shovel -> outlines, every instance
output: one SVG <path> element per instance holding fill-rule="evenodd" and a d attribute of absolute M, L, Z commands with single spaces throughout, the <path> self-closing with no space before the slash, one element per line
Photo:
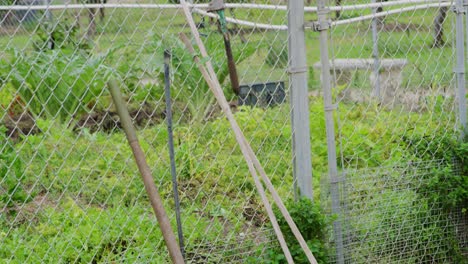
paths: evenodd
<path fill-rule="evenodd" d="M 224 8 L 224 4 L 223 0 L 213 0 L 209 3 L 208 12 L 216 12 L 219 17 L 218 22 L 218 26 L 223 35 L 225 49 L 228 62 L 228 66 L 230 79 L 233 92 L 237 95 L 241 94 L 240 93 L 239 83 L 237 71 L 236 67 L 232 53 L 230 38 L 229 33 L 227 29 L 227 24 L 225 16 Z"/>

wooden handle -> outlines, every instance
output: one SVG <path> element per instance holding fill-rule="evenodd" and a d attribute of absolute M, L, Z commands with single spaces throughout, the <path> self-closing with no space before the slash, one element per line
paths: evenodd
<path fill-rule="evenodd" d="M 145 155 L 141 148 L 127 108 L 126 107 L 123 101 L 121 93 L 117 83 L 115 80 L 110 80 L 108 85 L 121 122 L 128 141 L 130 145 L 147 193 L 151 204 L 157 219 L 173 263 L 179 264 L 183 264 L 184 262 L 179 246 L 177 242 L 168 217 L 165 210 L 160 196 L 151 174 L 151 171 L 146 161 Z"/>

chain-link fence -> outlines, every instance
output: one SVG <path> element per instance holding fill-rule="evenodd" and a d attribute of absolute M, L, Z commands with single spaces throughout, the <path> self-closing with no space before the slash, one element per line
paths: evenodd
<path fill-rule="evenodd" d="M 138 172 L 107 86 L 109 79 L 117 80 L 138 133 L 141 145 L 175 230 L 183 235 L 185 260 L 192 263 L 260 262 L 285 263 L 253 180 L 228 123 L 189 53 L 177 35 L 190 32 L 184 14 L 175 3 L 130 1 L 89 1 L 85 4 L 56 1 L 3 1 L 0 10 L 0 117 L 1 121 L 0 178 L 0 260 L 8 263 L 115 262 L 166 263 L 169 257 Z M 312 251 L 332 263 L 460 263 L 466 260 L 467 237 L 466 190 L 466 146 L 459 137 L 463 110 L 460 106 L 465 70 L 457 60 L 467 61 L 459 43 L 460 29 L 467 34 L 460 7 L 451 2 L 414 1 L 377 3 L 338 1 L 342 8 L 328 7 L 321 0 L 306 7 L 305 20 L 298 19 L 303 8 L 281 2 L 276 3 L 227 4 L 224 11 L 239 83 L 238 89 L 232 82 L 223 31 L 215 12 L 207 13 L 208 4 L 199 3 L 191 8 L 198 29 L 237 121 L 282 199 L 292 202 L 299 192 L 319 203 L 332 222 L 324 229 L 326 250 L 309 241 Z M 174 158 L 180 203 L 174 200 L 167 122 L 168 110 L 173 115 Z M 163 53 L 170 51 L 171 109 L 166 109 Z M 176 212 L 180 213 L 182 230 L 177 230 Z"/>

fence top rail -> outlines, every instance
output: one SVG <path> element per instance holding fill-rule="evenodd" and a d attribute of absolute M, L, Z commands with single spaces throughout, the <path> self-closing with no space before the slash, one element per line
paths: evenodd
<path fill-rule="evenodd" d="M 51 5 L 0 5 L 0 10 L 55 10 L 72 9 L 95 8 L 112 8 L 135 9 L 181 9 L 181 4 L 145 4 L 107 3 L 105 4 L 73 4 Z M 354 5 L 334 6 L 327 7 L 331 11 L 346 11 L 382 7 L 397 6 L 413 4 L 430 3 L 451 3 L 454 1 L 444 0 L 399 0 L 397 1 L 393 1 L 363 4 Z M 287 6 L 283 5 L 248 4 L 244 3 L 225 3 L 226 8 L 258 9 L 269 10 L 278 10 L 287 11 Z M 208 4 L 188 4 L 193 8 L 205 9 L 208 8 Z M 317 7 L 313 6 L 304 8 L 304 12 L 317 12 Z"/>
<path fill-rule="evenodd" d="M 425 4 L 417 5 L 406 7 L 398 8 L 390 10 L 384 10 L 384 11 L 368 15 L 365 15 L 353 18 L 341 20 L 334 21 L 330 24 L 333 26 L 343 25 L 372 19 L 380 17 L 384 17 L 389 15 L 402 13 L 406 12 L 432 8 L 448 7 L 454 5 L 454 2 L 437 2 L 439 3 Z"/>
<path fill-rule="evenodd" d="M 354 10 L 362 8 L 374 8 L 384 6 L 401 5 L 419 3 L 424 3 L 426 4 L 415 5 L 406 7 L 402 7 L 377 13 L 342 20 L 332 21 L 331 26 L 343 25 L 372 19 L 389 15 L 424 9 L 446 7 L 454 5 L 454 1 L 428 0 L 403 0 L 397 1 L 383 2 L 350 6 L 336 6 L 327 8 L 329 11 L 340 10 Z M 6 5 L 0 6 L 0 11 L 5 10 L 55 10 L 72 9 L 95 8 L 111 8 L 134 9 L 177 9 L 182 7 L 178 4 L 122 4 L 94 4 L 38 5 Z M 274 30 L 287 31 L 287 25 L 278 25 L 266 24 L 237 19 L 236 18 L 226 17 L 226 21 L 232 23 L 245 26 L 267 30 Z M 273 5 L 247 4 L 225 4 L 226 8 L 252 8 L 282 10 L 287 10 L 287 6 Z M 192 11 L 201 15 L 215 18 L 219 18 L 217 14 L 207 12 L 203 10 L 209 6 L 206 4 L 191 4 Z M 306 7 L 305 12 L 314 12 L 318 9 L 315 7 Z M 306 26 L 308 29 L 310 26 Z"/>

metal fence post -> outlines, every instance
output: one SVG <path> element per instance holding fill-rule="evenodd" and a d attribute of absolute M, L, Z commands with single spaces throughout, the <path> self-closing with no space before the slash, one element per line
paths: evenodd
<path fill-rule="evenodd" d="M 297 182 L 301 195 L 313 199 L 312 178 L 311 151 L 310 136 L 309 117 L 307 68 L 306 59 L 304 24 L 304 5 L 303 1 L 288 1 L 288 44 L 291 102 L 291 114 L 293 149 L 294 177 Z"/>
<path fill-rule="evenodd" d="M 320 32 L 320 50 L 322 70 L 321 75 L 325 113 L 326 130 L 328 153 L 328 167 L 330 182 L 330 188 L 332 204 L 332 213 L 336 215 L 337 217 L 333 224 L 336 247 L 336 262 L 340 264 L 344 263 L 343 243 L 341 219 L 341 213 L 339 191 L 339 184 L 337 162 L 337 157 L 335 139 L 334 118 L 333 113 L 337 106 L 333 104 L 331 86 L 330 66 L 328 46 L 328 30 L 331 23 L 328 17 L 329 10 L 326 5 L 327 4 L 326 0 L 317 0 L 317 6 L 318 22 L 315 24 L 314 29 Z"/>
<path fill-rule="evenodd" d="M 171 94 L 170 89 L 171 83 L 170 78 L 170 74 L 171 54 L 169 50 L 164 50 L 164 65 L 165 93 L 166 111 L 166 115 L 168 138 L 168 146 L 170 162 L 173 187 L 174 198 L 177 229 L 180 251 L 181 249 L 182 256 L 185 260 L 185 251 L 183 231 L 180 210 L 180 201 L 178 191 L 178 185 L 176 167 L 175 154 L 174 145 L 173 128 L 172 115 Z"/>
<path fill-rule="evenodd" d="M 381 97 L 380 84 L 380 76 L 379 71 L 380 67 L 380 63 L 378 47 L 378 29 L 377 24 L 379 19 L 374 17 L 372 20 L 372 32 L 373 50 L 374 66 L 373 68 L 375 81 L 373 89 L 373 94 L 376 98 L 380 99 Z M 372 11 L 373 14 L 376 14 L 377 10 L 377 8 L 373 8 Z M 376 0 L 372 0 L 371 3 L 376 3 Z"/>
<path fill-rule="evenodd" d="M 461 127 L 461 137 L 464 138 L 466 132 L 467 126 L 466 94 L 465 85 L 465 64 L 464 29 L 464 17 L 465 9 L 463 0 L 457 0 L 456 4 L 453 8 L 456 15 L 456 54 L 457 60 L 456 66 L 454 72 L 456 73 L 457 83 L 457 92 L 459 111 L 459 119 Z"/>

